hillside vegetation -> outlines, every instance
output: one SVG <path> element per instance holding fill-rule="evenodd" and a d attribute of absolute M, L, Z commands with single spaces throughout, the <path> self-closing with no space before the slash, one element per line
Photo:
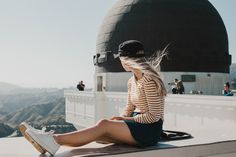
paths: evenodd
<path fill-rule="evenodd" d="M 61 133 L 68 132 L 76 130 L 72 124 L 65 122 L 65 101 L 63 95 L 63 90 L 47 89 L 28 89 L 32 92 L 30 92 L 24 88 L 21 93 L 18 88 L 18 91 L 16 92 L 5 94 L 0 94 L 0 137 L 13 136 L 21 136 L 20 131 L 19 133 L 18 127 L 21 122 L 27 122 L 31 125 L 38 129 L 42 129 L 44 127 L 48 130 L 55 130 L 55 133 Z"/>

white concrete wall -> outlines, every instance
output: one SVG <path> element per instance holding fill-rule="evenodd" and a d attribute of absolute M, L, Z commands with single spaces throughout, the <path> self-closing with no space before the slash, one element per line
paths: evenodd
<path fill-rule="evenodd" d="M 123 92 L 127 91 L 127 83 L 128 79 L 132 76 L 132 73 L 128 72 L 120 72 L 118 73 L 99 73 L 95 74 L 95 84 L 94 82 L 95 87 L 95 91 L 97 91 L 97 86 L 98 82 L 97 77 L 102 76 L 103 78 L 103 91 L 112 91 L 117 92 L 115 91 L 122 92 Z"/>
<path fill-rule="evenodd" d="M 185 128 L 187 123 L 191 122 L 191 129 L 195 128 L 199 130 L 199 126 L 208 128 L 210 125 L 212 129 L 219 124 L 223 127 L 227 128 L 231 125 L 236 126 L 236 97 L 215 96 L 197 95 L 176 95 L 170 94 L 166 97 L 165 114 L 165 126 L 168 128 L 178 127 Z M 65 91 L 66 105 L 66 121 L 78 125 L 86 127 L 90 126 L 96 123 L 99 119 L 104 118 L 110 118 L 121 113 L 124 108 L 126 104 L 127 98 L 127 92 L 91 92 L 69 91 Z"/>
<path fill-rule="evenodd" d="M 188 72 L 163 72 L 164 81 L 167 88 L 170 93 L 171 91 L 171 89 L 169 85 L 168 86 L 168 82 L 173 82 L 173 79 L 176 78 L 180 80 L 181 80 L 181 75 L 196 75 L 196 82 L 183 82 L 185 89 L 185 93 L 188 94 L 189 94 L 191 90 L 201 91 L 204 93 L 202 94 L 211 95 L 222 95 L 223 86 L 225 82 L 229 81 L 229 74 L 221 73 L 206 73 Z"/>
<path fill-rule="evenodd" d="M 229 81 L 229 74 L 221 73 L 206 73 L 186 72 L 161 72 L 162 76 L 164 80 L 164 82 L 168 91 L 168 93 L 171 93 L 171 86 L 167 84 L 170 82 L 173 82 L 175 78 L 179 79 L 180 80 L 181 79 L 181 75 L 196 75 L 196 82 L 183 82 L 185 87 L 185 94 L 189 94 L 191 90 L 200 91 L 207 95 L 220 95 L 222 94 L 223 84 L 228 81 Z M 97 86 L 98 82 L 97 77 L 101 76 L 103 81 L 102 80 L 103 91 L 109 91 L 122 92 L 127 91 L 127 83 L 128 79 L 132 76 L 132 74 L 127 72 L 121 72 L 119 73 L 99 73 L 95 74 L 95 87 L 95 91 L 97 91 Z"/>

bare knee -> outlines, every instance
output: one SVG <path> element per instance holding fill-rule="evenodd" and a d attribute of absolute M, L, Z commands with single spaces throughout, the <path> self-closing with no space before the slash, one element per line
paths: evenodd
<path fill-rule="evenodd" d="M 100 127 L 104 127 L 108 124 L 109 120 L 105 119 L 102 119 L 98 121 L 96 125 L 96 126 Z"/>
<path fill-rule="evenodd" d="M 113 127 L 113 125 L 111 121 L 106 119 L 102 119 L 98 121 L 96 125 L 96 127 L 100 128 L 103 132 L 102 136 L 99 138 L 109 138 L 110 139 L 112 134 L 111 131 L 111 130 L 115 130 L 111 128 Z"/>
<path fill-rule="evenodd" d="M 102 119 L 98 121 L 96 125 L 96 127 L 97 127 L 103 130 L 105 136 L 109 131 L 110 123 L 110 121 L 106 119 Z"/>

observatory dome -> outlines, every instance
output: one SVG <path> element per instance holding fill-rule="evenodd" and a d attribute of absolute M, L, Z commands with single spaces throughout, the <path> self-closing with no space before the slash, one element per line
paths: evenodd
<path fill-rule="evenodd" d="M 133 39 L 141 41 L 144 46 L 146 55 L 150 55 L 158 50 L 163 50 L 168 44 L 168 57 L 164 59 L 161 65 L 161 71 L 170 72 L 215 72 L 228 73 L 231 62 L 231 56 L 228 51 L 228 39 L 226 29 L 222 20 L 219 14 L 212 4 L 207 0 L 118 0 L 110 10 L 106 16 L 102 24 L 97 38 L 96 49 L 96 54 L 93 58 L 97 73 L 104 72 L 123 72 L 124 70 L 121 65 L 119 59 L 114 59 L 113 54 L 117 53 L 118 45 L 124 41 Z"/>

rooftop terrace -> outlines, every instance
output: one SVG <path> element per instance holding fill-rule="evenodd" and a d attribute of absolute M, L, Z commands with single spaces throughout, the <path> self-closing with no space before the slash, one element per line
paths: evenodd
<path fill-rule="evenodd" d="M 176 157 L 236 157 L 236 134 L 234 130 L 232 130 L 231 134 L 219 134 L 212 132 L 199 132 L 199 134 L 194 133 L 194 138 L 192 139 L 176 141 L 165 142 L 161 142 L 155 146 L 141 149 L 134 147 L 122 145 L 106 144 L 99 144 L 94 142 L 89 144 L 82 147 L 74 147 L 76 148 L 62 146 L 56 154 L 56 157 L 94 156 L 136 156 L 141 157 L 145 156 Z M 48 154 L 40 154 L 35 150 L 31 144 L 22 137 L 18 137 L 16 138 L 4 138 L 0 139 L 0 157 L 31 157 L 35 156 L 44 157 L 51 156 Z"/>
<path fill-rule="evenodd" d="M 184 140 L 161 142 L 155 146 L 141 149 L 134 147 L 122 145 L 104 144 L 99 144 L 94 142 L 84 146 L 75 148 L 69 147 L 61 147 L 55 156 L 60 157 L 85 156 L 133 156 L 137 157 L 141 156 L 180 157 L 236 157 L 236 97 L 211 96 L 197 95 L 168 95 L 166 99 L 165 118 L 164 129 L 171 130 L 177 130 L 187 132 L 191 134 L 194 138 Z M 97 119 L 109 117 L 112 114 L 118 114 L 126 101 L 126 93 L 105 93 L 87 92 L 65 91 L 66 103 L 66 111 L 67 121 L 74 123 L 75 125 L 84 126 L 91 125 L 97 121 Z M 49 156 L 49 154 L 41 155 L 35 150 L 31 144 L 22 137 L 17 138 L 0 138 L 0 157 L 26 157 L 37 156 L 44 157 Z"/>

